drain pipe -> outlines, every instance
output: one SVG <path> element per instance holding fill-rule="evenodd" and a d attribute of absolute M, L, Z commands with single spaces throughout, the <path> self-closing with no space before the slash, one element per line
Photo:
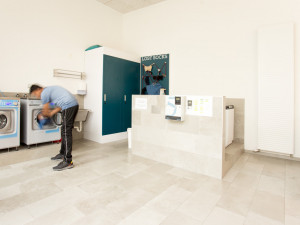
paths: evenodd
<path fill-rule="evenodd" d="M 78 130 L 76 131 L 78 132 L 82 132 L 82 121 L 79 121 L 79 126 L 74 126 L 74 129 Z"/>

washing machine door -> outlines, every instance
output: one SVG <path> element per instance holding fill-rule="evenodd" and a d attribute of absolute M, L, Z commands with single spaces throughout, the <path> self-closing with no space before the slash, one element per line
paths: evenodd
<path fill-rule="evenodd" d="M 40 127 L 38 123 L 38 115 L 41 114 L 42 114 L 42 109 L 37 109 L 33 110 L 33 112 L 32 116 L 33 116 L 32 122 L 33 120 L 32 129 L 35 130 L 40 130 Z M 57 127 L 58 126 L 54 123 L 52 118 L 50 118 L 48 123 L 44 124 L 42 128 L 42 130 L 45 130 L 56 129 Z"/>
<path fill-rule="evenodd" d="M 61 126 L 62 124 L 62 117 L 61 112 L 59 112 L 55 114 L 52 118 L 53 122 L 58 126 Z"/>
<path fill-rule="evenodd" d="M 9 134 L 14 132 L 14 119 L 15 121 L 14 114 L 14 110 L 0 110 L 0 134 Z"/>

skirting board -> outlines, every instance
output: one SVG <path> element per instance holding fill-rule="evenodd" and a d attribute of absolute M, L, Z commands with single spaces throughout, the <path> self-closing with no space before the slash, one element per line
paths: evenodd
<path fill-rule="evenodd" d="M 259 155 L 271 157 L 283 159 L 293 160 L 296 161 L 300 161 L 300 158 L 298 157 L 288 156 L 290 155 L 285 154 L 271 153 L 273 152 L 261 151 L 261 150 L 259 151 L 245 150 L 245 153 L 247 153 L 255 155 Z"/>
<path fill-rule="evenodd" d="M 111 142 L 120 141 L 122 140 L 127 141 L 128 137 L 128 136 L 127 132 L 120 132 L 122 133 L 110 134 L 112 135 L 99 136 L 89 135 L 85 135 L 88 137 L 84 137 L 85 139 L 97 142 L 102 144 Z"/>

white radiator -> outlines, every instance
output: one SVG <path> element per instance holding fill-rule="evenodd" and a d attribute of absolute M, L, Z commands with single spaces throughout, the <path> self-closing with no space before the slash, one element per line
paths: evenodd
<path fill-rule="evenodd" d="M 290 154 L 294 154 L 294 25 L 290 23 L 288 24 L 283 24 L 261 28 L 258 33 L 258 149 L 281 153 Z"/>
<path fill-rule="evenodd" d="M 225 147 L 226 147 L 232 143 L 234 138 L 234 107 L 232 106 L 228 106 L 230 107 L 226 107 L 225 118 Z"/>

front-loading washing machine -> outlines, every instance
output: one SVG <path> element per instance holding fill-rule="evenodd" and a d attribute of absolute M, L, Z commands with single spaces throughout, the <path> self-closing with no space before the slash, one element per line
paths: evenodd
<path fill-rule="evenodd" d="M 57 121 L 54 120 L 54 118 L 50 118 L 47 124 L 42 127 L 39 126 L 38 121 L 38 116 L 42 111 L 43 105 L 41 100 L 35 99 L 31 99 L 21 99 L 21 142 L 25 144 L 29 147 L 33 144 L 43 143 L 48 142 L 56 141 L 61 139 L 61 128 L 57 122 L 61 118 L 56 118 Z M 56 114 L 59 115 L 61 114 Z"/>
<path fill-rule="evenodd" d="M 16 147 L 20 146 L 20 98 L 2 97 L 0 99 L 0 149 L 4 149 L 9 148 Z"/>

